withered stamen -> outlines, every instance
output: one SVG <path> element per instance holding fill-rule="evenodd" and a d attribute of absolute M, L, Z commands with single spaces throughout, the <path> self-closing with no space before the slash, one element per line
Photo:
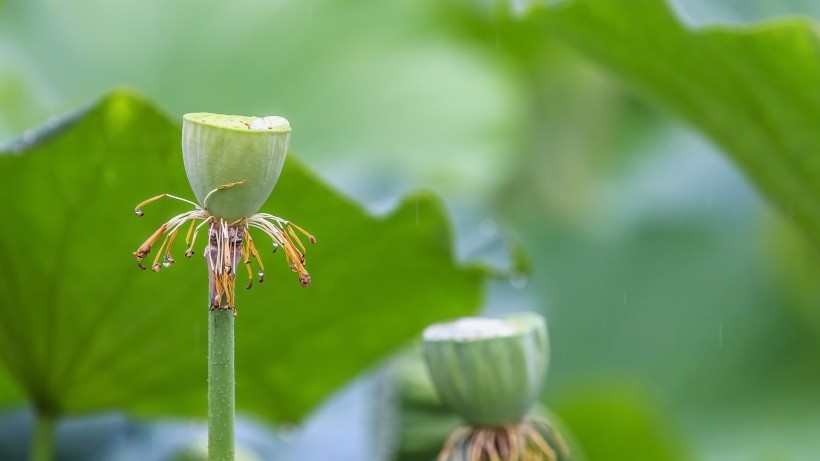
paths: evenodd
<path fill-rule="evenodd" d="M 139 216 L 143 216 L 144 214 L 141 209 L 142 207 L 146 205 L 162 198 L 166 197 L 178 200 L 185 202 L 194 206 L 197 210 L 200 209 L 199 205 L 189 200 L 182 198 L 169 194 L 163 194 L 153 197 L 142 202 L 135 207 L 135 213 Z"/>
<path fill-rule="evenodd" d="M 299 239 L 292 227 L 289 224 L 286 228 L 289 234 L 292 238 L 298 245 L 301 250 L 301 253 L 305 253 L 306 249 L 302 243 Z"/>
<path fill-rule="evenodd" d="M 196 223 L 196 219 L 192 219 L 191 222 L 188 232 L 186 234 L 185 243 L 190 246 L 190 239 Z"/>
<path fill-rule="evenodd" d="M 206 196 L 203 201 L 203 206 L 206 210 L 207 208 L 208 201 L 212 194 L 225 189 L 239 185 L 243 185 L 247 183 L 247 179 L 242 179 L 242 180 L 229 183 L 221 185 L 214 189 L 209 192 Z"/>
<path fill-rule="evenodd" d="M 293 226 L 295 228 L 303 234 L 308 237 L 309 241 L 313 244 L 317 243 L 316 242 L 316 238 L 312 235 L 299 226 L 291 222 L 287 222 L 289 226 Z"/>
<path fill-rule="evenodd" d="M 210 309 L 232 309 L 236 315 L 235 298 L 237 264 L 245 264 L 248 275 L 247 290 L 253 286 L 252 259 L 259 265 L 258 276 L 259 284 L 264 282 L 264 263 L 249 231 L 251 227 L 261 230 L 271 239 L 274 253 L 280 247 L 284 248 L 285 260 L 290 269 L 298 274 L 300 286 L 308 286 L 311 281 L 310 274 L 304 269 L 306 249 L 296 232 L 306 235 L 312 244 L 317 240 L 299 226 L 265 212 L 228 222 L 210 215 L 205 207 L 169 194 L 162 194 L 140 203 L 135 210 L 136 214 L 143 216 L 141 207 L 163 197 L 173 198 L 195 205 L 195 210 L 176 215 L 161 226 L 133 253 L 141 270 L 146 270 L 146 266 L 140 262 L 150 253 L 153 246 L 164 236 L 151 267 L 156 272 L 175 263 L 171 250 L 181 228 L 190 221 L 185 237 L 186 246 L 185 257 L 190 258 L 193 254 L 199 232 L 203 226 L 209 225 L 208 238 L 205 253 L 209 268 L 210 288 Z M 218 186 L 207 195 L 204 202 L 215 192 L 247 183 L 243 180 Z"/>

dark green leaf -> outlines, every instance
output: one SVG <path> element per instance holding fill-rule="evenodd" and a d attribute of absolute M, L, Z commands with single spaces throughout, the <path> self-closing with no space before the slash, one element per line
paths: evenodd
<path fill-rule="evenodd" d="M 809 233 L 815 243 L 820 244 L 820 138 L 816 133 L 820 110 L 820 39 L 816 23 L 806 19 L 789 19 L 741 28 L 718 27 L 696 30 L 688 30 L 675 18 L 663 1 L 579 0 L 541 12 L 534 20 L 542 23 L 545 33 L 565 42 L 604 66 L 642 93 L 678 114 L 703 132 L 724 149 L 773 203 Z"/>

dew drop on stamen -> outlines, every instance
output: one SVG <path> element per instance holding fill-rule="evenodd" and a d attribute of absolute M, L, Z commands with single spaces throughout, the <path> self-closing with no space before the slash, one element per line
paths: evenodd
<path fill-rule="evenodd" d="M 264 273 L 263 271 L 259 271 L 258 274 L 259 279 L 259 283 L 263 283 L 264 281 Z"/>

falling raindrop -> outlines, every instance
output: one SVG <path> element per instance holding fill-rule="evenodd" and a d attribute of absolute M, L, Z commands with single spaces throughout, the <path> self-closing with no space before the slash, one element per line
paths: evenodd
<path fill-rule="evenodd" d="M 718 328 L 718 343 L 719 347 L 722 347 L 723 345 L 723 324 L 721 323 L 719 323 Z"/>

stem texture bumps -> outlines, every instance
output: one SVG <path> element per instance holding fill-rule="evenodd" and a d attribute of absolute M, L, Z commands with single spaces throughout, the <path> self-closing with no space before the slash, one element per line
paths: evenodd
<path fill-rule="evenodd" d="M 217 309 L 209 312 L 208 382 L 208 424 L 209 434 L 208 441 L 209 461 L 234 461 L 234 441 L 235 397 L 234 366 L 234 317 L 231 309 Z"/>

